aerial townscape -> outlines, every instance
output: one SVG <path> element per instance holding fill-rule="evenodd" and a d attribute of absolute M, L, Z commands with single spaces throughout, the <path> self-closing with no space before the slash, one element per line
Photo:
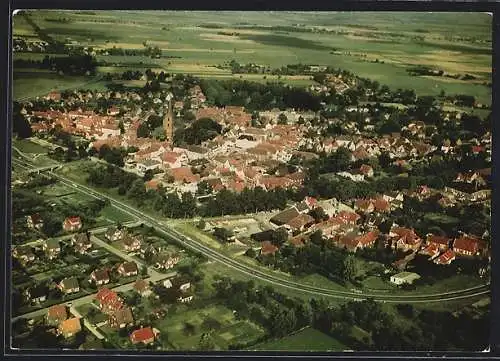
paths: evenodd
<path fill-rule="evenodd" d="M 11 348 L 23 350 L 50 349 L 151 351 L 484 351 L 489 345 L 491 236 L 491 17 L 481 13 L 98 11 L 32 11 L 18 11 L 13 19 L 13 91 L 11 277 Z"/>

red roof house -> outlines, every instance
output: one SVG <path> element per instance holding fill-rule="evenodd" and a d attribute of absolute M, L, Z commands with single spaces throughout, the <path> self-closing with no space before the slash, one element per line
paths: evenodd
<path fill-rule="evenodd" d="M 147 344 L 153 343 L 155 340 L 155 334 L 152 328 L 150 327 L 146 327 L 134 331 L 131 333 L 130 338 L 131 342 L 134 344 L 140 343 Z"/>

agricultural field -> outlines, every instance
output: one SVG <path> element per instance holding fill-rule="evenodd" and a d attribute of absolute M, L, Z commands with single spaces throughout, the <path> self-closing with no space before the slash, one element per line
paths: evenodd
<path fill-rule="evenodd" d="M 234 74 L 215 67 L 233 59 L 240 63 L 255 63 L 272 67 L 300 63 L 328 65 L 345 69 L 388 85 L 393 88 L 411 88 L 421 95 L 437 95 L 443 90 L 448 94 L 464 93 L 474 95 L 483 104 L 491 104 L 491 90 L 481 83 L 491 80 L 491 17 L 486 14 L 414 13 L 333 13 L 311 13 L 291 12 L 279 14 L 268 13 L 202 12 L 138 12 L 128 11 L 83 12 L 40 11 L 31 15 L 36 24 L 53 38 L 65 42 L 100 49 L 116 47 L 126 49 L 144 49 L 144 43 L 162 49 L 162 57 L 158 59 L 136 56 L 122 57 L 98 56 L 98 58 L 122 67 L 129 63 L 133 69 L 139 62 L 173 73 L 188 73 L 202 77 L 225 79 L 234 77 L 256 81 L 269 81 L 258 74 Z M 419 77 L 409 75 L 406 70 L 414 65 L 425 65 L 451 73 L 470 74 L 476 76 L 475 80 L 465 81 L 442 77 Z M 70 87 L 76 84 L 50 83 L 42 74 L 36 88 L 30 88 L 33 94 L 51 87 Z M 29 25 L 21 19 L 14 23 L 14 36 L 29 36 Z M 298 86 L 305 86 L 313 82 L 307 78 L 286 77 L 279 80 Z M 26 75 L 16 78 L 17 88 L 16 97 L 23 95 L 23 82 L 28 82 Z M 67 22 L 53 21 L 60 17 L 68 18 Z"/>
<path fill-rule="evenodd" d="M 340 352 L 348 349 L 349 348 L 337 340 L 313 328 L 308 327 L 292 335 L 276 340 L 265 342 L 249 348 L 249 350 L 283 351 L 293 352 L 294 351 L 310 352 L 317 351 L 332 351 Z"/>

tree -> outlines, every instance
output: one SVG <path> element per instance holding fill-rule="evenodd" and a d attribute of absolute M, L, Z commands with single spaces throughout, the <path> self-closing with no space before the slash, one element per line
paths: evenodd
<path fill-rule="evenodd" d="M 150 134 L 150 131 L 146 123 L 141 123 L 137 129 L 137 137 L 142 138 L 148 138 Z"/>
<path fill-rule="evenodd" d="M 233 233 L 229 230 L 225 228 L 219 227 L 218 227 L 214 229 L 214 233 L 213 233 L 216 238 L 222 242 L 225 243 L 229 242 L 230 239 L 233 235 Z"/>
<path fill-rule="evenodd" d="M 200 338 L 200 340 L 198 344 L 198 349 L 204 351 L 214 350 L 215 348 L 215 344 L 210 334 L 211 333 L 203 333 Z"/>
<path fill-rule="evenodd" d="M 153 180 L 154 175 L 154 171 L 150 169 L 148 169 L 147 171 L 146 169 L 145 175 L 144 173 L 143 179 L 145 182 L 150 181 L 152 178 Z"/>
<path fill-rule="evenodd" d="M 156 128 L 155 128 L 152 133 L 152 135 L 155 139 L 160 140 L 162 141 L 166 139 L 165 131 L 163 127 L 161 126 Z"/>
<path fill-rule="evenodd" d="M 342 266 L 342 275 L 345 280 L 350 281 L 354 280 L 357 274 L 358 270 L 357 268 L 358 268 L 356 260 L 354 256 L 352 255 L 348 255 L 344 260 Z"/>
<path fill-rule="evenodd" d="M 282 125 L 286 125 L 288 121 L 288 120 L 287 116 L 283 113 L 280 113 L 278 117 L 278 124 Z"/>

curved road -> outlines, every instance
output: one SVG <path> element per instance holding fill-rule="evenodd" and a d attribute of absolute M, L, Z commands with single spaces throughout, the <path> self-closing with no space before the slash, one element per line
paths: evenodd
<path fill-rule="evenodd" d="M 361 300 L 371 298 L 377 301 L 392 303 L 416 303 L 441 302 L 467 298 L 482 295 L 490 294 L 490 284 L 479 285 L 475 287 L 447 292 L 430 294 L 384 294 L 372 292 L 363 292 L 343 291 L 323 288 L 305 284 L 286 279 L 276 275 L 255 269 L 248 265 L 240 263 L 229 257 L 219 253 L 215 250 L 188 237 L 169 227 L 166 223 L 140 211 L 114 198 L 83 185 L 77 184 L 65 177 L 50 171 L 48 173 L 57 178 L 64 184 L 88 195 L 101 199 L 108 199 L 113 206 L 149 224 L 165 235 L 177 241 L 186 247 L 200 253 L 209 258 L 219 262 L 246 275 L 250 278 L 258 279 L 272 284 L 317 296 L 333 298 Z M 27 169 L 34 168 L 29 164 L 25 164 L 19 160 L 13 159 L 17 166 Z"/>

